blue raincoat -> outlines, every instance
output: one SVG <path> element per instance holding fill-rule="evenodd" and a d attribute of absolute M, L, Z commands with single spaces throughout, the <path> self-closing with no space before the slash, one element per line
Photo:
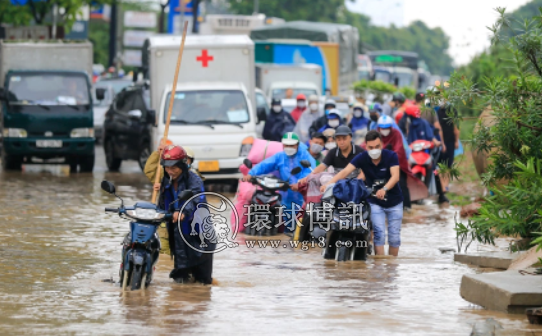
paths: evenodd
<path fill-rule="evenodd" d="M 275 171 L 279 172 L 280 179 L 287 181 L 291 184 L 297 183 L 299 179 L 306 177 L 311 173 L 311 169 L 301 166 L 300 161 L 307 160 L 311 163 L 311 167 L 313 170 L 316 166 L 314 158 L 309 153 L 306 145 L 301 143 L 300 142 L 297 154 L 291 157 L 282 152 L 277 153 L 261 162 L 251 169 L 248 174 L 252 176 L 264 175 Z M 282 197 L 282 203 L 286 209 L 292 209 L 292 202 L 296 203 L 300 208 L 303 204 L 303 197 L 299 192 L 295 192 L 290 189 L 287 191 L 281 191 Z M 296 167 L 301 167 L 302 171 L 293 177 L 289 172 Z"/>
<path fill-rule="evenodd" d="M 417 140 L 423 140 L 432 141 L 434 137 L 433 131 L 431 125 L 425 120 L 421 118 L 411 118 L 411 121 L 407 139 L 409 144 Z"/>
<path fill-rule="evenodd" d="M 354 132 L 361 129 L 367 129 L 367 126 L 370 120 L 362 116 L 363 117 L 358 118 L 354 116 L 351 120 L 350 123 L 349 127 L 351 128 L 352 132 Z"/>

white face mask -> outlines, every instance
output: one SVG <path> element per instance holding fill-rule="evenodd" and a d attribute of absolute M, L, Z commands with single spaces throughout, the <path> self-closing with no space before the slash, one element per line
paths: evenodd
<path fill-rule="evenodd" d="M 336 148 L 336 146 L 337 146 L 335 142 L 329 142 L 325 144 L 325 148 L 329 150 Z"/>
<path fill-rule="evenodd" d="M 354 110 L 354 115 L 356 118 L 360 118 L 362 116 L 363 112 L 360 110 Z"/>
<path fill-rule="evenodd" d="M 293 156 L 297 153 L 297 149 L 296 148 L 286 147 L 288 148 L 284 148 L 284 152 L 289 156 Z"/>
<path fill-rule="evenodd" d="M 282 107 L 280 105 L 277 105 L 273 106 L 273 111 L 276 113 L 280 113 L 282 111 Z"/>
<path fill-rule="evenodd" d="M 335 128 L 339 126 L 340 125 L 340 121 L 336 119 L 330 119 L 332 120 L 328 120 L 328 125 L 333 128 Z"/>
<path fill-rule="evenodd" d="M 382 136 L 386 137 L 391 133 L 391 129 L 380 129 L 380 134 L 381 132 Z"/>
<path fill-rule="evenodd" d="M 380 158 L 381 154 L 381 149 L 373 149 L 368 151 L 369 156 L 374 160 Z"/>
<path fill-rule="evenodd" d="M 313 144 L 311 144 L 310 149 L 312 153 L 316 154 L 320 153 L 323 149 L 324 147 L 322 145 L 315 143 Z"/>
<path fill-rule="evenodd" d="M 306 102 L 304 101 L 298 101 L 297 103 L 297 107 L 300 108 L 305 108 L 306 106 Z"/>
<path fill-rule="evenodd" d="M 319 106 L 318 105 L 317 103 L 311 103 L 309 106 L 311 110 L 311 111 L 315 112 L 317 111 Z"/>

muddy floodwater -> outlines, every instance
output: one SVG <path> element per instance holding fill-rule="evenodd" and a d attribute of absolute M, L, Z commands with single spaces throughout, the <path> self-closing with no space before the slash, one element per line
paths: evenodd
<path fill-rule="evenodd" d="M 123 296 L 117 284 L 103 281 L 109 278 L 118 281 L 121 241 L 128 229 L 128 221 L 104 213 L 104 207 L 117 207 L 119 201 L 99 189 L 103 178 L 114 182 L 127 204 L 150 199 L 152 188 L 135 163 L 124 163 L 119 173 L 106 172 L 101 151 L 94 174 L 82 174 L 65 177 L 42 173 L 0 172 L 0 335 L 52 334 L 157 335 L 185 334 L 190 335 L 279 334 L 404 335 L 469 335 L 474 322 L 494 317 L 506 328 L 530 328 L 525 317 L 488 311 L 464 301 L 459 294 L 461 275 L 481 271 L 462 264 L 454 263 L 452 253 L 440 253 L 439 247 L 456 247 L 453 223 L 454 208 L 441 209 L 433 204 L 418 206 L 404 219 L 400 258 L 371 258 L 366 262 L 337 262 L 323 260 L 318 249 L 303 251 L 287 247 L 247 248 L 242 234 L 236 237 L 241 246 L 215 254 L 213 275 L 219 284 L 208 286 L 174 284 L 168 275 L 173 263 L 162 255 L 151 287 L 145 292 L 128 292 Z M 483 247 L 471 246 L 471 251 Z"/>

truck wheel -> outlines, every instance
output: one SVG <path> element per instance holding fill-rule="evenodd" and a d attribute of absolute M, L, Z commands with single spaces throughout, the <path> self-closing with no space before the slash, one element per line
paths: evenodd
<path fill-rule="evenodd" d="M 80 171 L 83 172 L 92 172 L 93 170 L 94 165 L 95 161 L 95 156 L 93 155 L 89 156 L 83 157 L 79 160 Z"/>
<path fill-rule="evenodd" d="M 122 161 L 122 160 L 115 157 L 114 156 L 114 147 L 112 141 L 107 141 L 104 147 L 106 159 L 106 163 L 110 171 L 118 171 L 121 165 Z"/>
<path fill-rule="evenodd" d="M 143 147 L 142 151 L 140 152 L 139 159 L 139 165 L 142 171 L 144 171 L 145 166 L 148 159 L 151 153 L 150 149 L 150 145 L 146 144 Z"/>
<path fill-rule="evenodd" d="M 22 161 L 23 161 L 22 157 L 15 156 L 6 154 L 4 150 L 2 150 L 1 158 L 2 162 L 2 169 L 5 170 L 16 170 L 20 171 L 22 168 Z"/>

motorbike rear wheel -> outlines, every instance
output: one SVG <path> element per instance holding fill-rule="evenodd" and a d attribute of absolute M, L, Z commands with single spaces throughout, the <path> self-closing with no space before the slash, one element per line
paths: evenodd
<path fill-rule="evenodd" d="M 144 271 L 141 281 L 141 289 L 144 290 L 146 289 L 147 275 L 146 271 L 145 273 Z"/>
<path fill-rule="evenodd" d="M 125 270 L 123 274 L 122 287 L 122 291 L 126 291 L 128 283 L 128 281 L 130 277 L 130 272 Z"/>
<path fill-rule="evenodd" d="M 335 255 L 335 260 L 338 261 L 345 261 L 350 259 L 351 252 L 349 250 L 346 246 L 342 245 L 341 247 L 336 248 Z"/>

